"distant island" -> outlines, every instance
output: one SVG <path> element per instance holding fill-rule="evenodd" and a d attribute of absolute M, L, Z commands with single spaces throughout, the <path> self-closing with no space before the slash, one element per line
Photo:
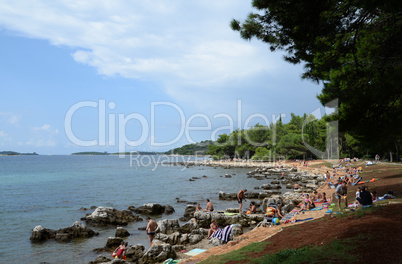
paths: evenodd
<path fill-rule="evenodd" d="M 177 155 L 207 155 L 208 147 L 209 145 L 213 145 L 215 143 L 211 140 L 204 140 L 206 141 L 202 141 L 199 143 L 188 144 L 181 147 L 170 150 L 166 152 L 164 153 L 168 155 L 174 154 Z"/>
<path fill-rule="evenodd" d="M 36 153 L 37 152 L 29 153 L 22 153 L 11 151 L 1 151 L 0 154 L 0 156 L 10 156 L 25 155 L 40 155 Z"/>

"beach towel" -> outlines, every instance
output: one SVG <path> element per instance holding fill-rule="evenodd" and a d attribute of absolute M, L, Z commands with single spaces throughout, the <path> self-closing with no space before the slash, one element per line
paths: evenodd
<path fill-rule="evenodd" d="M 166 260 L 162 263 L 165 264 L 173 264 L 178 263 L 181 261 L 179 260 L 174 260 L 170 258 Z"/>
<path fill-rule="evenodd" d="M 304 219 L 297 219 L 296 222 L 307 221 L 315 219 L 313 218 L 308 218 Z"/>
<path fill-rule="evenodd" d="M 360 182 L 362 178 L 363 177 L 359 177 L 355 182 L 350 185 L 354 186 Z"/>
<path fill-rule="evenodd" d="M 196 248 L 192 250 L 191 250 L 188 252 L 184 253 L 184 254 L 189 256 L 193 256 L 197 255 L 206 251 L 207 250 L 203 249 Z"/>
<path fill-rule="evenodd" d="M 231 213 L 225 212 L 224 215 L 232 216 L 233 215 L 237 215 L 240 213 Z"/>
<path fill-rule="evenodd" d="M 211 237 L 213 238 L 215 237 L 222 241 L 226 242 L 226 244 L 229 240 L 230 235 L 232 230 L 232 225 L 229 225 L 222 229 L 218 229 Z"/>
<path fill-rule="evenodd" d="M 285 221 L 290 219 L 295 216 L 295 213 L 289 213 L 285 215 L 284 216 L 282 219 L 282 221 Z"/>
<path fill-rule="evenodd" d="M 312 211 L 316 211 L 324 209 L 321 207 L 316 207 L 312 209 L 309 210 Z"/>

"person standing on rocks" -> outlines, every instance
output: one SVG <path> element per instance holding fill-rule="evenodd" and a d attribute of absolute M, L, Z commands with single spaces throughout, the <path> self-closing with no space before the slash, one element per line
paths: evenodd
<path fill-rule="evenodd" d="M 242 211 L 242 206 L 243 198 L 246 203 L 245 192 L 247 192 L 247 189 L 243 189 L 239 191 L 237 195 L 237 199 L 239 206 L 239 212 L 241 215 Z"/>
<path fill-rule="evenodd" d="M 158 225 L 154 220 L 149 217 L 147 217 L 147 221 L 148 223 L 146 229 L 147 234 L 149 238 L 149 239 L 150 247 L 154 238 L 156 229 L 157 229 Z"/>

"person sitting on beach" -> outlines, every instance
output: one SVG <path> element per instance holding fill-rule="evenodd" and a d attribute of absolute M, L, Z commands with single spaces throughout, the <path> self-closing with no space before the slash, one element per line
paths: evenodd
<path fill-rule="evenodd" d="M 196 211 L 203 211 L 203 210 L 200 205 L 201 204 L 197 203 Z"/>
<path fill-rule="evenodd" d="M 237 195 L 237 199 L 239 206 L 239 213 L 242 213 L 242 206 L 243 198 L 246 203 L 245 192 L 247 192 L 247 189 L 243 189 L 239 191 Z"/>
<path fill-rule="evenodd" d="M 256 212 L 256 207 L 255 202 L 251 201 L 253 202 L 250 202 L 250 204 L 249 208 L 247 212 L 247 214 L 255 214 Z"/>
<path fill-rule="evenodd" d="M 309 210 L 315 208 L 315 204 L 310 200 L 309 195 L 310 194 L 304 194 L 303 196 L 304 202 L 300 205 L 299 209 L 295 209 L 294 208 L 295 212 L 300 212 L 305 210 Z"/>
<path fill-rule="evenodd" d="M 296 183 L 295 183 L 293 187 L 294 187 L 295 190 L 298 190 L 300 187 L 300 185 Z"/>
<path fill-rule="evenodd" d="M 147 217 L 147 221 L 148 223 L 146 228 L 146 232 L 149 238 L 150 247 L 152 244 L 152 242 L 154 238 L 156 229 L 157 229 L 158 225 L 154 220 L 149 217 Z"/>
<path fill-rule="evenodd" d="M 310 195 L 310 199 L 314 202 L 314 201 L 318 201 L 321 197 L 322 199 L 322 196 L 320 192 L 319 194 L 316 190 Z"/>
<path fill-rule="evenodd" d="M 282 213 L 282 205 L 279 201 L 277 204 L 276 217 L 281 218 L 285 217 L 284 216 Z"/>
<path fill-rule="evenodd" d="M 373 202 L 377 201 L 378 196 L 377 198 L 377 192 L 376 191 L 372 191 L 371 193 Z"/>
<path fill-rule="evenodd" d="M 341 184 L 336 187 L 335 193 L 335 197 L 338 201 L 338 207 L 339 211 L 341 211 L 340 204 L 342 197 L 345 201 L 345 208 L 349 207 L 348 206 L 347 197 L 347 189 L 346 184 L 345 182 L 341 182 Z"/>
<path fill-rule="evenodd" d="M 219 228 L 217 223 L 214 221 L 212 221 L 210 225 L 210 230 L 209 228 L 207 239 L 210 239 L 211 237 L 218 229 Z"/>
<path fill-rule="evenodd" d="M 203 212 L 210 212 L 214 211 L 214 208 L 212 204 L 209 199 L 206 199 L 207 205 L 206 204 L 206 209 L 203 209 Z"/>
<path fill-rule="evenodd" d="M 322 202 L 323 203 L 327 202 L 326 194 L 327 193 L 323 192 L 321 198 L 318 199 L 318 202 Z"/>
<path fill-rule="evenodd" d="M 348 181 L 351 185 L 354 184 L 356 179 L 355 179 L 353 175 L 349 175 Z"/>
<path fill-rule="evenodd" d="M 115 258 L 124 259 L 127 246 L 128 243 L 126 243 L 123 241 L 122 241 L 119 247 L 118 247 L 114 250 L 112 255 L 114 255 L 117 257 Z"/>
<path fill-rule="evenodd" d="M 363 206 L 367 205 L 371 205 L 373 200 L 372 199 L 371 193 L 367 190 L 366 186 L 364 186 L 361 188 L 360 197 L 357 198 L 357 201 Z"/>
<path fill-rule="evenodd" d="M 309 194 L 306 194 L 305 203 L 305 208 L 308 210 L 315 208 L 315 206 L 314 202 L 310 199 Z"/>

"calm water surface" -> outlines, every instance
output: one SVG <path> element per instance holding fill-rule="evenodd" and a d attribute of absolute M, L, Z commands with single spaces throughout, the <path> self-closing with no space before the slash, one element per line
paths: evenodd
<path fill-rule="evenodd" d="M 0 156 L 0 263 L 87 263 L 99 255 L 91 250 L 104 247 L 108 237 L 114 236 L 115 228 L 90 227 L 101 234 L 96 237 L 78 240 L 68 243 L 60 243 L 50 240 L 40 244 L 30 242 L 31 230 L 37 225 L 53 229 L 69 227 L 76 221 L 85 216 L 87 212 L 78 210 L 82 207 L 101 206 L 109 206 L 120 210 L 125 209 L 132 205 L 136 207 L 148 202 L 155 202 L 163 205 L 170 204 L 177 211 L 171 215 L 163 215 L 158 219 L 169 218 L 178 218 L 183 215 L 185 204 L 176 203 L 176 196 L 183 200 L 198 202 L 204 207 L 206 198 L 209 198 L 217 210 L 223 210 L 228 207 L 237 207 L 237 202 L 218 201 L 218 191 L 235 192 L 242 188 L 252 189 L 270 181 L 259 181 L 245 176 L 248 169 L 236 169 L 226 170 L 222 168 L 200 167 L 185 168 L 177 166 L 163 166 L 159 164 L 155 170 L 155 162 L 161 156 L 149 156 L 141 160 L 146 166 L 138 166 L 136 161 L 130 163 L 130 157 L 120 158 L 116 156 Z M 148 246 L 147 237 L 144 231 L 139 231 L 138 227 L 146 227 L 146 221 L 130 224 L 126 227 L 132 235 L 127 239 L 129 244 L 142 244 Z M 219 177 L 227 173 L 237 173 L 231 178 Z M 204 174 L 208 177 L 193 181 L 187 181 L 192 177 L 202 177 Z M 165 157 L 158 161 L 167 161 Z M 181 161 L 184 157 L 175 157 Z"/>

